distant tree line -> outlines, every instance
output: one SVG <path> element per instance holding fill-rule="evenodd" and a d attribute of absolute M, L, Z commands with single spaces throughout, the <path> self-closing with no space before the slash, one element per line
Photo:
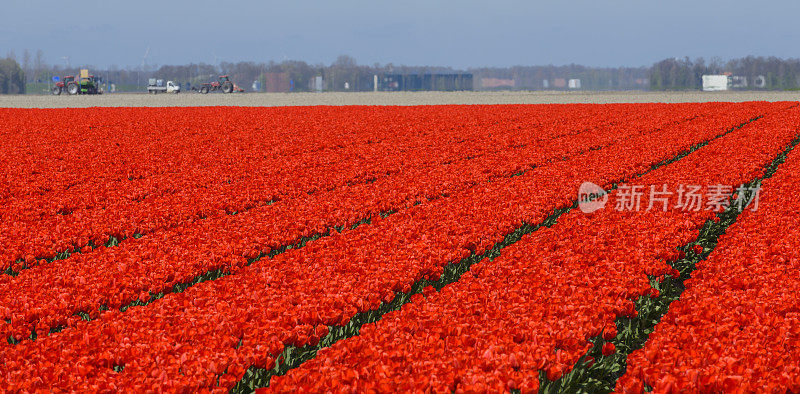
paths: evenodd
<path fill-rule="evenodd" d="M 650 87 L 651 90 L 696 90 L 702 88 L 702 75 L 707 74 L 715 74 L 721 72 L 721 65 L 714 63 L 708 66 L 705 62 L 704 59 L 700 58 L 693 61 L 688 58 L 672 58 L 663 60 L 656 63 L 652 66 L 649 73 Z"/>
<path fill-rule="evenodd" d="M 324 82 L 323 89 L 330 91 L 373 91 L 374 75 L 421 73 L 473 73 L 475 90 L 534 90 L 571 89 L 566 83 L 571 79 L 580 80 L 580 90 L 699 90 L 702 86 L 701 75 L 727 73 L 748 82 L 746 88 L 771 90 L 800 89 L 800 59 L 782 59 L 774 57 L 748 57 L 726 61 L 682 58 L 667 58 L 648 67 L 589 67 L 580 65 L 492 67 L 459 70 L 448 67 L 416 66 L 398 66 L 391 64 L 359 65 L 353 57 L 341 55 L 331 64 L 310 64 L 303 61 L 290 60 L 279 62 L 221 62 L 216 65 L 201 63 L 156 66 L 143 63 L 135 67 L 121 67 L 113 65 L 106 68 L 99 68 L 88 65 L 71 65 L 68 58 L 64 58 L 64 64 L 46 64 L 44 53 L 40 50 L 33 55 L 25 50 L 19 63 L 14 52 L 9 52 L 5 59 L 0 59 L 0 93 L 47 93 L 54 78 L 78 74 L 80 69 L 87 68 L 109 85 L 113 83 L 118 91 L 144 91 L 149 78 L 172 80 L 187 87 L 214 80 L 220 75 L 227 74 L 232 80 L 249 91 L 254 80 L 263 86 L 274 83 L 276 75 L 292 91 L 304 91 L 315 90 L 314 80 L 320 76 Z"/>
<path fill-rule="evenodd" d="M 318 64 L 314 65 L 301 61 L 288 60 L 279 63 L 272 61 L 266 63 L 244 62 L 233 63 L 229 62 L 221 62 L 218 67 L 205 64 L 192 64 L 184 66 L 161 66 L 150 74 L 166 79 L 177 81 L 185 81 L 195 84 L 208 81 L 220 74 L 228 75 L 233 80 L 240 84 L 247 84 L 246 89 L 254 81 L 260 81 L 263 87 L 265 83 L 265 74 L 282 74 L 291 82 L 292 91 L 309 91 L 314 89 L 310 82 L 314 77 L 322 77 L 325 82 L 325 90 L 334 91 L 373 91 L 374 76 L 390 73 L 433 72 L 453 72 L 452 68 L 438 67 L 413 67 L 375 64 L 371 66 L 359 65 L 353 57 L 341 54 L 331 65 Z"/>
<path fill-rule="evenodd" d="M 24 94 L 26 91 L 26 86 L 25 73 L 14 58 L 13 51 L 5 58 L 0 60 L 0 94 Z"/>
<path fill-rule="evenodd" d="M 800 88 L 800 59 L 782 59 L 775 57 L 757 57 L 750 56 L 743 58 L 735 59 L 724 62 L 718 59 L 713 59 L 707 63 L 702 57 L 692 60 L 687 57 L 665 59 L 654 64 L 649 70 L 650 90 L 696 90 L 702 88 L 702 75 L 709 74 L 721 74 L 725 73 L 735 77 L 743 78 L 742 81 L 746 81 L 746 85 L 740 88 L 752 89 L 783 90 Z"/>

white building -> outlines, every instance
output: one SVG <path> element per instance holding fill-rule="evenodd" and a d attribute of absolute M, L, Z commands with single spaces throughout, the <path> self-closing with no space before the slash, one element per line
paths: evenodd
<path fill-rule="evenodd" d="M 730 85 L 729 81 L 729 77 L 726 75 L 702 75 L 702 91 L 719 91 L 728 90 Z"/>

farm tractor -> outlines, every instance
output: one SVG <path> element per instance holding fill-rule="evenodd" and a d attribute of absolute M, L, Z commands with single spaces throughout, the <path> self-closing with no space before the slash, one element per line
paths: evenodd
<path fill-rule="evenodd" d="M 75 76 L 69 75 L 71 76 L 66 76 L 60 81 L 56 83 L 52 90 L 52 95 L 60 95 L 63 91 L 67 91 L 70 94 L 77 94 L 80 89 L 79 88 L 78 84 L 75 80 Z"/>
<path fill-rule="evenodd" d="M 204 94 L 215 91 L 220 91 L 224 93 L 243 92 L 245 91 L 243 89 L 229 79 L 228 75 L 220 75 L 217 81 L 207 83 L 203 83 L 200 88 L 192 87 L 192 89 Z"/>
<path fill-rule="evenodd" d="M 52 89 L 52 94 L 59 95 L 65 90 L 69 95 L 88 94 L 92 95 L 97 94 L 102 94 L 102 90 L 100 87 L 100 80 L 93 75 L 89 75 L 87 70 L 81 70 L 81 75 L 79 79 L 72 75 L 64 77 L 62 81 L 57 82 L 55 86 Z"/>

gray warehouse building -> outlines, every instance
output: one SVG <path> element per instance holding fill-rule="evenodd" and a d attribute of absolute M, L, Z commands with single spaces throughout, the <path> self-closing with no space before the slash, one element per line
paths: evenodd
<path fill-rule="evenodd" d="M 473 90 L 473 75 L 468 73 L 460 73 L 440 74 L 385 74 L 380 83 L 381 90 L 386 91 L 469 91 Z"/>

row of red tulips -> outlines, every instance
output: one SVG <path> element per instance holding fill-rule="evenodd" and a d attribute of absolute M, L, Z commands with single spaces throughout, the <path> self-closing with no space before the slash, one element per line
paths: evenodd
<path fill-rule="evenodd" d="M 408 207 L 386 218 L 373 217 L 373 223 L 311 242 L 307 246 L 243 268 L 234 275 L 196 285 L 181 293 L 174 293 L 144 307 L 132 308 L 123 313 L 114 308 L 95 321 L 78 323 L 73 327 L 43 339 L 0 348 L 2 386 L 29 389 L 55 386 L 67 388 L 191 389 L 201 387 L 231 388 L 249 366 L 268 367 L 285 346 L 315 344 L 328 332 L 328 326 L 346 324 L 357 312 L 373 310 L 422 279 L 438 277 L 447 264 L 487 250 L 524 223 L 538 223 L 557 209 L 572 205 L 579 184 L 587 180 L 604 186 L 644 171 L 702 141 L 710 140 L 741 122 L 742 114 L 725 112 L 709 115 L 696 124 L 668 126 L 656 132 L 631 135 L 608 149 L 592 150 L 565 160 L 541 166 L 522 175 L 479 184 L 448 197 Z M 775 109 L 781 106 L 761 104 L 761 110 Z M 742 105 L 742 110 L 750 110 L 754 105 Z"/>
<path fill-rule="evenodd" d="M 677 248 L 693 241 L 706 220 L 715 216 L 711 211 L 686 211 L 671 205 L 667 211 L 619 211 L 608 208 L 588 215 L 576 210 L 562 216 L 556 226 L 534 232 L 503 251 L 499 258 L 476 265 L 461 280 L 437 293 L 418 295 L 401 310 L 385 315 L 381 321 L 363 328 L 358 336 L 339 342 L 299 368 L 273 379 L 272 389 L 279 391 L 406 391 L 507 391 L 514 388 L 527 392 L 539 390 L 541 369 L 550 381 L 562 377 L 592 346 L 588 339 L 601 335 L 607 341 L 617 336 L 616 317 L 635 315 L 634 302 L 640 296 L 655 295 L 647 277 L 675 273 L 665 261 L 679 257 Z M 646 188 L 668 184 L 741 184 L 761 176 L 763 169 L 796 137 L 800 128 L 800 108 L 766 117 L 718 140 L 684 158 L 635 181 Z M 709 328 L 720 321 L 712 314 L 693 314 L 710 317 L 696 329 L 708 331 L 701 339 L 710 341 L 722 328 L 737 340 L 748 341 L 754 337 L 742 337 L 729 326 Z M 649 366 L 648 372 L 657 376 L 663 368 L 670 370 L 681 363 L 681 352 L 673 352 L 671 362 Z M 680 342 L 673 345 L 701 358 L 703 346 Z M 602 355 L 613 354 L 615 346 L 608 341 L 602 348 Z M 677 323 L 675 339 L 681 338 L 681 325 Z M 744 312 L 731 321 L 748 319 Z M 664 347 L 656 342 L 652 349 L 657 352 Z"/>
<path fill-rule="evenodd" d="M 84 312 L 93 317 L 99 316 L 100 308 L 119 308 L 137 300 L 147 302 L 153 295 L 169 291 L 177 284 L 191 282 L 198 276 L 220 268 L 225 272 L 234 272 L 251 259 L 292 244 L 303 238 L 325 233 L 335 226 L 347 227 L 381 212 L 396 211 L 426 200 L 457 193 L 462 189 L 514 174 L 537 165 L 577 155 L 587 150 L 586 146 L 615 148 L 614 144 L 649 130 L 637 122 L 612 130 L 595 129 L 591 135 L 581 134 L 542 142 L 437 167 L 408 168 L 401 173 L 386 177 L 373 183 L 345 186 L 335 190 L 282 201 L 235 215 L 221 215 L 195 224 L 153 233 L 113 248 L 105 248 L 24 270 L 16 277 L 0 277 L 0 310 L 4 309 L 10 324 L 0 324 L 0 335 L 20 340 L 29 336 L 34 329 L 38 335 L 47 334 L 52 328 L 72 325 L 80 319 L 76 312 Z M 692 122 L 698 128 L 707 127 L 714 117 Z"/>
<path fill-rule="evenodd" d="M 693 392 L 798 392 L 800 388 L 800 316 L 796 296 L 800 283 L 797 274 L 800 264 L 796 251 L 800 238 L 796 225 L 800 218 L 800 152 L 793 150 L 774 176 L 764 181 L 757 211 L 745 210 L 721 238 L 717 247 L 707 260 L 699 262 L 690 279 L 685 281 L 686 289 L 655 328 L 644 348 L 629 355 L 627 373 L 616 383 L 619 392 L 642 392 L 646 385 L 658 392 L 688 391 Z"/>
<path fill-rule="evenodd" d="M 217 160 L 237 158 L 244 150 L 265 158 L 284 157 L 292 158 L 311 153 L 321 153 L 367 143 L 381 143 L 396 136 L 397 130 L 375 125 L 369 134 L 362 130 L 369 122 L 358 122 L 360 118 L 371 119 L 376 116 L 389 116 L 388 111 L 377 108 L 350 109 L 352 117 L 337 117 L 338 109 L 318 107 L 301 108 L 119 108 L 84 110 L 33 110 L 3 109 L 3 117 L 8 120 L 0 130 L 8 143 L 6 155 L 10 175 L 3 179 L 0 197 L 21 197 L 52 192 L 66 192 L 77 186 L 92 188 L 96 191 L 111 192 L 131 179 L 152 178 L 156 176 L 200 169 Z M 403 114 L 421 123 L 430 122 L 431 115 Z M 70 122 L 58 124 L 52 119 L 71 117 Z M 402 123 L 405 129 L 414 123 Z M 201 171 L 199 176 L 209 175 Z"/>
<path fill-rule="evenodd" d="M 48 171 L 39 162 L 78 162 L 75 166 L 91 176 L 100 173 L 94 181 L 79 183 L 63 190 L 7 198 L 0 211 L 0 269 L 28 267 L 62 252 L 102 245 L 111 237 L 124 238 L 180 226 L 204 217 L 248 210 L 274 201 L 332 189 L 347 184 L 366 182 L 411 168 L 435 167 L 443 163 L 457 163 L 467 159 L 515 151 L 513 147 L 569 137 L 569 132 L 585 133 L 593 128 L 621 120 L 643 121 L 641 114 L 624 107 L 612 107 L 604 114 L 594 107 L 586 107 L 587 119 L 564 123 L 567 110 L 555 106 L 553 115 L 518 107 L 505 108 L 501 111 L 478 107 L 464 111 L 453 108 L 431 109 L 427 108 L 395 109 L 348 108 L 313 127 L 297 130 L 301 115 L 316 117 L 330 114 L 323 110 L 295 110 L 294 121 L 287 121 L 286 109 L 234 111 L 220 114 L 228 123 L 207 123 L 209 114 L 179 127 L 168 121 L 194 117 L 197 109 L 177 109 L 165 114 L 159 109 L 106 109 L 108 118 L 117 123 L 105 127 L 97 126 L 75 144 L 64 144 L 62 135 L 47 144 L 60 146 L 64 153 L 45 151 L 40 160 L 26 163 L 37 173 Z M 28 122 L 36 114 L 19 109 L 8 129 L 22 128 L 20 142 L 4 147 L 12 158 L 31 151 L 30 146 L 43 139 L 35 122 Z M 273 123 L 260 127 L 273 111 L 302 137 L 289 137 Z M 293 154 L 308 136 L 319 141 L 320 127 L 326 127 L 327 144 L 308 142 L 314 149 Z M 58 183 L 61 172 L 56 171 L 50 176 L 30 181 L 29 188 Z M 159 118 L 161 122 L 150 121 L 133 132 L 124 132 L 131 119 Z M 135 179 L 105 179 L 133 171 Z M 81 160 L 89 160 L 101 167 L 81 169 Z M 560 127 L 538 127 L 556 121 Z M 86 155 L 86 159 L 73 158 L 77 151 Z M 503 118 L 515 119 L 496 125 Z M 263 139 L 264 127 L 270 135 Z M 11 164 L 7 174 L 15 171 Z M 73 168 L 62 164 L 65 171 Z M 98 120 L 89 116 L 87 122 Z"/>

